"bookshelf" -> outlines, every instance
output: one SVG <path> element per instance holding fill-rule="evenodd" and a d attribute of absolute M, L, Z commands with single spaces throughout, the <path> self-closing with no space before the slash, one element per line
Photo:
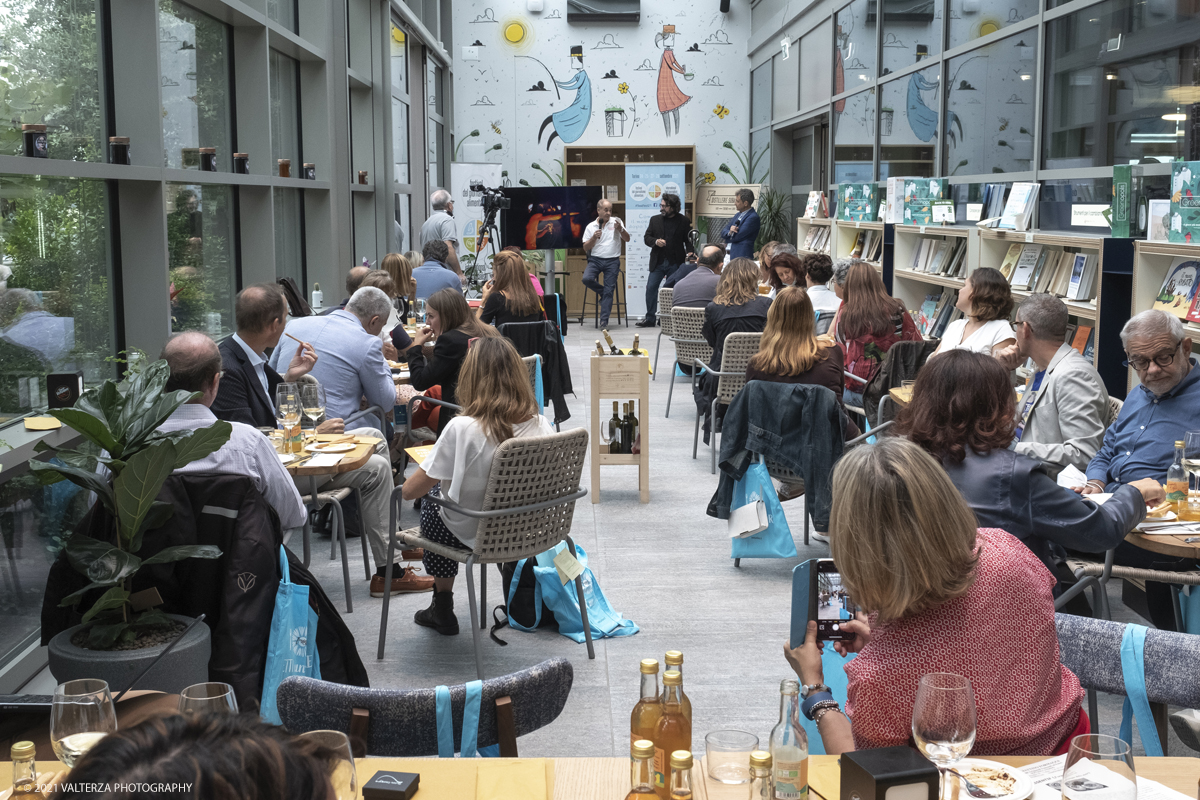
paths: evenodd
<path fill-rule="evenodd" d="M 966 278 L 978 260 L 978 228 L 936 225 L 899 225 L 893 225 L 892 264 L 893 287 L 892 294 L 903 301 L 915 320 L 919 320 L 919 312 L 928 295 L 939 294 L 947 288 L 957 291 L 963 287 Z M 958 274 L 952 275 L 921 271 L 911 267 L 925 240 L 948 243 L 953 246 L 966 247 Z"/>
<path fill-rule="evenodd" d="M 860 231 L 873 231 L 882 239 L 884 235 L 884 223 L 880 221 L 863 221 L 835 220 L 833 224 L 833 232 L 830 238 L 831 246 L 830 256 L 834 260 L 850 257 L 854 245 Z M 883 273 L 883 256 L 873 260 L 867 260 L 878 272 Z"/>
<path fill-rule="evenodd" d="M 980 233 L 980 253 L 977 265 L 999 269 L 1011 245 L 1028 243 L 1039 244 L 1052 251 L 1066 250 L 1094 254 L 1098 257 L 1097 276 L 1103 273 L 1103 237 L 1060 233 L 1042 233 L 1034 231 L 1016 231 L 993 229 L 982 229 Z M 1087 302 L 1063 299 L 1072 317 L 1092 323 L 1098 321 L 1101 287 L 1103 282 L 1098 277 L 1095 286 L 1095 297 Z M 1029 290 L 1013 289 L 1013 294 L 1018 302 L 1033 293 Z"/>
<path fill-rule="evenodd" d="M 1173 261 L 1177 258 L 1200 260 L 1200 245 L 1176 244 L 1138 240 L 1134 244 L 1132 279 L 1132 301 L 1130 316 L 1152 308 Z M 1200 324 L 1183 320 L 1185 335 L 1200 342 Z M 1136 372 L 1128 368 L 1128 385 L 1130 389 L 1137 384 Z"/>
<path fill-rule="evenodd" d="M 800 255 L 815 254 L 829 254 L 830 249 L 828 240 L 823 249 L 806 249 L 802 247 L 810 232 L 815 227 L 825 229 L 827 235 L 832 235 L 832 220 L 824 218 L 797 217 L 797 250 Z"/>

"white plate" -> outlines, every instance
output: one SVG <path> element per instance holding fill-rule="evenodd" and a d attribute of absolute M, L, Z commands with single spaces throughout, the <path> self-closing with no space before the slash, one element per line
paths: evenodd
<path fill-rule="evenodd" d="M 1169 522 L 1177 520 L 1177 514 L 1172 511 L 1168 511 L 1160 516 L 1147 516 L 1142 524 L 1151 524 Z"/>
<path fill-rule="evenodd" d="M 286 464 L 290 463 L 296 459 L 296 456 L 293 454 L 278 454 L 282 464 Z"/>
<path fill-rule="evenodd" d="M 353 450 L 358 446 L 353 442 L 335 443 L 321 443 L 319 442 L 310 444 L 305 447 L 305 451 L 316 453 L 345 453 Z"/>
<path fill-rule="evenodd" d="M 983 759 L 967 758 L 955 765 L 956 770 L 971 779 L 969 772 L 973 768 L 988 768 L 1002 770 L 1017 779 L 1012 793 L 998 796 L 995 800 L 1024 800 L 1032 794 L 1034 787 L 1033 780 L 1025 773 L 1017 768 L 992 761 Z M 957 797 L 961 800 L 973 800 L 961 783 L 959 777 L 946 773 L 946 780 L 956 782 L 960 791 L 953 794 L 948 791 L 946 797 Z M 989 791 L 999 791 L 989 786 L 980 786 Z"/>

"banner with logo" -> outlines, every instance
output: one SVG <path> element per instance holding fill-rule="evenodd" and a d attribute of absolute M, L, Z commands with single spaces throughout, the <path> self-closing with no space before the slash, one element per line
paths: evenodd
<path fill-rule="evenodd" d="M 625 167 L 626 205 L 626 217 L 623 221 L 631 236 L 626 246 L 626 261 L 625 268 L 627 309 L 630 317 L 643 317 L 646 312 L 645 292 L 648 280 L 650 249 L 643 240 L 650 218 L 660 212 L 659 204 L 664 193 L 676 194 L 681 200 L 681 213 L 687 214 L 685 199 L 685 168 L 684 164 L 642 163 L 626 163 Z"/>
<path fill-rule="evenodd" d="M 455 202 L 454 218 L 458 231 L 458 257 L 464 267 L 472 260 L 481 241 L 481 228 L 483 216 L 482 193 L 471 191 L 470 186 L 482 184 L 485 188 L 496 188 L 500 186 L 502 166 L 496 163 L 451 162 L 451 190 Z M 490 270 L 490 261 L 485 271 Z"/>

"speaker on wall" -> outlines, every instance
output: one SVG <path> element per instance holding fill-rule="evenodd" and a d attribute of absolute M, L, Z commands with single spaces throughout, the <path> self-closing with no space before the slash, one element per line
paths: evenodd
<path fill-rule="evenodd" d="M 721 0 L 720 5 L 720 11 L 723 13 L 728 13 L 730 9 L 730 0 Z"/>

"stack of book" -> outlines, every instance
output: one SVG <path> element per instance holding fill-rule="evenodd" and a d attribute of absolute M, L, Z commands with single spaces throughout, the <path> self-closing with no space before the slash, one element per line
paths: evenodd
<path fill-rule="evenodd" d="M 1094 298 L 1097 279 L 1098 256 L 1094 254 L 1077 253 L 1047 248 L 1042 245 L 1030 243 L 1026 244 L 1014 243 L 1010 247 L 999 268 L 1001 272 L 1014 288 L 1039 293 L 1049 293 L 1071 300 L 1087 302 Z"/>
<path fill-rule="evenodd" d="M 929 238 L 923 238 L 915 249 L 909 268 L 914 271 L 956 277 L 961 277 L 966 265 L 967 238 L 957 238 L 950 240 L 941 240 Z"/>
<path fill-rule="evenodd" d="M 807 234 L 800 249 L 811 252 L 828 254 L 830 231 L 830 227 L 813 225 L 809 229 Z"/>
<path fill-rule="evenodd" d="M 1013 184 L 998 223 L 998 228 L 1018 230 L 1028 230 L 1032 219 L 1040 184 L 1033 182 L 1018 182 Z"/>
<path fill-rule="evenodd" d="M 932 223 L 932 201 L 946 199 L 949 192 L 948 179 L 920 178 L 907 180 L 904 185 L 903 204 L 903 223 L 918 225 Z"/>
<path fill-rule="evenodd" d="M 828 206 L 824 191 L 810 191 L 808 197 L 804 217 L 812 219 L 815 218 L 826 218 L 828 215 Z"/>
<path fill-rule="evenodd" d="M 980 219 L 984 220 L 997 218 L 1001 216 L 1004 205 L 1004 198 L 1006 185 L 1002 183 L 990 183 L 983 186 Z"/>
<path fill-rule="evenodd" d="M 955 307 L 958 296 L 957 290 L 948 287 L 935 294 L 928 294 L 916 315 L 916 324 L 923 335 L 936 338 L 940 338 L 946 327 L 950 322 L 962 316 L 962 312 Z"/>
<path fill-rule="evenodd" d="M 855 241 L 850 253 L 851 257 L 873 262 L 879 262 L 882 250 L 882 236 L 881 232 L 869 230 L 858 230 Z"/>
<path fill-rule="evenodd" d="M 1172 163 L 1171 187 L 1168 241 L 1174 243 L 1200 244 L 1200 161 L 1177 161 Z"/>
<path fill-rule="evenodd" d="M 848 183 L 838 184 L 838 199 L 837 218 L 841 220 L 862 221 L 874 221 L 878 197 L 877 188 L 874 183 L 865 183 Z"/>

